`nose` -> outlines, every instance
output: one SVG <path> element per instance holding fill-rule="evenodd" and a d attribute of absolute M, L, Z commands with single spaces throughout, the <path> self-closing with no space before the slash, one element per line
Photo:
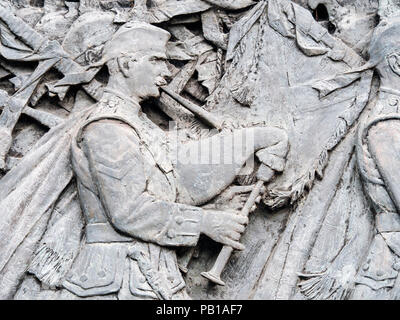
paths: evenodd
<path fill-rule="evenodd" d="M 172 76 L 172 74 L 167 65 L 167 64 L 164 63 L 164 67 L 163 67 L 161 75 L 164 79 L 169 80 Z"/>

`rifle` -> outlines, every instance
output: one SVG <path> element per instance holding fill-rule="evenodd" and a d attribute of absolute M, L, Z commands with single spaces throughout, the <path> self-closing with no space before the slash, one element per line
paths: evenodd
<path fill-rule="evenodd" d="M 161 87 L 162 92 L 163 91 L 195 115 L 212 127 L 220 130 L 223 126 L 223 122 L 214 115 L 177 94 L 165 87 Z M 248 199 L 239 214 L 247 217 L 255 204 L 257 198 L 260 194 L 264 184 L 272 179 L 274 175 L 274 171 L 262 163 L 258 170 L 257 175 L 258 180 Z M 201 275 L 216 284 L 224 286 L 225 282 L 221 280 L 221 274 L 234 250 L 232 247 L 225 245 L 219 254 L 212 268 L 207 272 L 202 272 Z M 180 266 L 181 270 L 185 272 L 187 271 L 186 266 Z M 186 265 L 190 259 L 186 257 L 185 261 Z M 189 252 L 192 254 L 193 250 Z"/>
<path fill-rule="evenodd" d="M 6 42 L 4 49 L 10 55 L 12 60 L 34 61 L 39 60 L 39 65 L 29 78 L 23 83 L 21 87 L 13 96 L 8 98 L 3 104 L 4 108 L 0 118 L 0 169 L 4 169 L 6 164 L 5 160 L 12 142 L 12 132 L 17 122 L 25 107 L 44 74 L 53 67 L 66 76 L 53 86 L 48 86 L 50 93 L 57 94 L 61 100 L 64 98 L 70 84 L 86 83 L 81 87 L 91 96 L 97 100 L 101 98 L 102 92 L 98 89 L 102 86 L 97 81 L 93 79 L 99 69 L 88 71 L 70 58 L 57 41 L 51 41 L 41 35 L 20 18 L 11 13 L 9 8 L 0 7 L 0 27 L 3 40 Z M 13 35 L 24 44 L 14 45 L 18 43 L 13 39 Z"/>
<path fill-rule="evenodd" d="M 26 105 L 22 112 L 24 114 L 34 119 L 43 125 L 49 128 L 55 127 L 59 124 L 64 121 L 62 118 L 57 116 L 50 113 L 39 110 L 37 110 Z M 0 89 L 0 110 L 2 110 L 3 109 L 5 104 L 10 98 L 6 91 Z"/>
<path fill-rule="evenodd" d="M 56 40 L 51 41 L 36 31 L 23 20 L 12 13 L 8 9 L 0 7 L 0 19 L 9 30 L 20 40 L 32 49 L 35 55 L 43 54 L 45 59 L 58 58 L 58 61 L 54 64 L 55 69 L 62 73 L 65 77 L 52 87 L 61 100 L 65 97 L 68 86 L 66 83 L 66 78 L 74 84 L 84 83 L 83 88 L 91 97 L 98 101 L 101 97 L 102 93 L 95 90 L 100 84 L 98 81 L 93 79 L 99 69 L 96 69 L 89 71 L 87 70 L 72 59 L 69 55 Z M 59 88 L 63 86 L 63 90 Z M 3 27 L 2 31 L 5 31 Z"/>

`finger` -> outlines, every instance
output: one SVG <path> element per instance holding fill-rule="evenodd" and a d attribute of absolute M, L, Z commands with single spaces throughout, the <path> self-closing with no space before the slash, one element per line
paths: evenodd
<path fill-rule="evenodd" d="M 261 199 L 261 196 L 258 196 L 255 201 L 255 203 L 258 203 L 256 204 L 260 203 Z"/>
<path fill-rule="evenodd" d="M 239 250 L 241 251 L 245 249 L 245 246 L 242 244 L 236 241 L 232 240 L 229 238 L 224 238 L 223 240 L 224 244 L 225 244 L 233 248 L 234 249 Z"/>
<path fill-rule="evenodd" d="M 247 195 L 241 195 L 240 197 L 240 201 L 244 203 L 247 201 L 248 197 Z"/>
<path fill-rule="evenodd" d="M 253 205 L 250 210 L 250 212 L 254 212 L 257 208 L 257 206 L 255 205 Z"/>
<path fill-rule="evenodd" d="M 249 221 L 248 217 L 240 215 L 235 215 L 234 217 L 233 215 L 233 220 L 238 223 L 242 224 L 247 225 Z"/>
<path fill-rule="evenodd" d="M 229 190 L 226 195 L 226 196 L 228 200 L 232 200 L 233 198 L 236 194 L 233 190 Z"/>
<path fill-rule="evenodd" d="M 243 205 L 239 203 L 237 204 L 236 204 L 230 209 L 233 209 L 239 211 L 240 211 Z"/>
<path fill-rule="evenodd" d="M 233 231 L 234 232 L 230 232 L 229 237 L 233 240 L 237 241 L 240 240 L 241 236 L 241 234 L 237 232 Z"/>
<path fill-rule="evenodd" d="M 254 189 L 255 185 L 250 185 L 248 186 L 239 186 L 235 187 L 235 192 L 236 194 L 240 194 L 249 193 Z"/>
<path fill-rule="evenodd" d="M 240 233 L 240 234 L 244 232 L 245 230 L 245 226 L 241 224 L 235 223 L 231 225 L 232 229 L 236 232 Z"/>

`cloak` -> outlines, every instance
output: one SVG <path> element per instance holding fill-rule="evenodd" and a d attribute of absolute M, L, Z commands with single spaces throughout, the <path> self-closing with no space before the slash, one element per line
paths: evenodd
<path fill-rule="evenodd" d="M 70 147 L 73 136 L 86 117 L 88 111 L 83 111 L 72 115 L 66 121 L 53 128 L 39 140 L 33 149 L 12 169 L 0 180 L 0 207 L 2 208 L 0 216 L 0 270 L 0 299 L 11 299 L 16 290 L 18 285 L 26 271 L 39 242 L 47 229 L 51 233 L 51 226 L 48 222 L 59 223 L 56 214 L 59 208 L 68 208 L 62 216 L 66 220 L 75 220 L 81 215 L 76 198 L 71 190 L 66 190 L 73 177 L 73 173 L 70 163 Z M 67 266 L 62 267 L 62 261 L 66 264 L 72 263 L 74 256 L 74 247 L 79 245 L 79 239 L 68 241 L 61 252 L 65 255 L 61 256 L 48 248 L 39 252 L 44 260 L 53 259 L 53 265 L 48 260 L 46 266 L 52 265 L 52 270 L 60 277 Z M 66 227 L 62 229 L 56 227 L 60 232 L 59 236 L 62 237 L 71 230 Z M 50 278 L 48 272 L 41 270 L 40 275 Z M 80 232 L 75 237 L 80 237 Z"/>

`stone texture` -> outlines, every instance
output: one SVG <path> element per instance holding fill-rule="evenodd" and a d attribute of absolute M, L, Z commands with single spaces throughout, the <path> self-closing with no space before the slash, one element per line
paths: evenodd
<path fill-rule="evenodd" d="M 399 299 L 400 239 L 398 168 L 400 86 L 400 2 L 396 0 L 292 0 L 226 1 L 120 0 L 42 1 L 0 0 L 0 170 L 0 299 L 309 299 Z"/>

